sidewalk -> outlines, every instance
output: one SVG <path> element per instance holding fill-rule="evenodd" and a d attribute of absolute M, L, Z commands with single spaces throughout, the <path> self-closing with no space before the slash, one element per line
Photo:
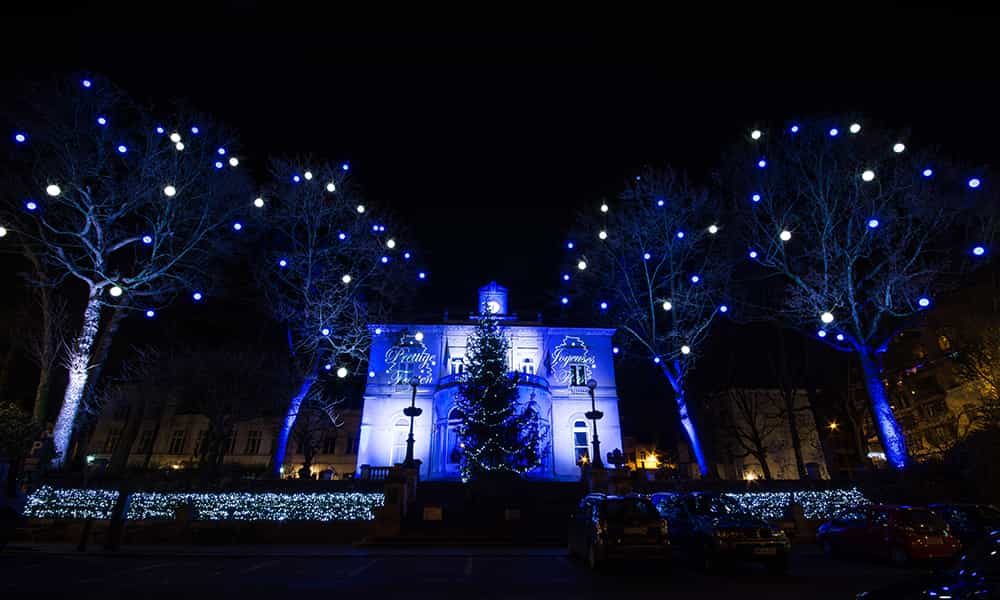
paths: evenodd
<path fill-rule="evenodd" d="M 495 545 L 469 546 L 391 546 L 387 545 L 369 546 L 335 545 L 239 545 L 213 546 L 171 545 L 125 545 L 117 552 L 105 551 L 102 544 L 91 544 L 85 552 L 77 552 L 75 544 L 63 543 L 14 543 L 8 545 L 0 554 L 0 559 L 10 555 L 81 556 L 130 557 L 164 557 L 193 558 L 202 557 L 225 558 L 274 557 L 289 558 L 316 558 L 402 556 L 426 557 L 430 556 L 451 557 L 490 556 L 566 556 L 566 549 L 562 546 L 531 547 Z"/>

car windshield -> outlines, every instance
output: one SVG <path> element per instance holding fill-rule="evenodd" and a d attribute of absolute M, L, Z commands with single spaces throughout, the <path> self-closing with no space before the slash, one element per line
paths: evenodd
<path fill-rule="evenodd" d="M 696 514 L 705 515 L 727 515 L 738 514 L 743 512 L 739 505 L 733 500 L 724 496 L 716 496 L 694 495 L 689 500 L 689 506 L 691 511 Z"/>
<path fill-rule="evenodd" d="M 650 501 L 640 498 L 627 498 L 623 499 L 610 499 L 605 502 L 604 509 L 604 515 L 608 520 L 615 521 L 641 519 L 659 518 L 659 514 Z"/>
<path fill-rule="evenodd" d="M 944 530 L 946 527 L 945 523 L 941 517 L 933 512 L 925 510 L 903 510 L 901 513 L 900 522 L 907 526 L 918 529 L 938 531 Z"/>

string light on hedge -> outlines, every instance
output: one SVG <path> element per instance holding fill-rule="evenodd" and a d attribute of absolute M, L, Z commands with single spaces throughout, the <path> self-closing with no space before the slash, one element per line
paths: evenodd
<path fill-rule="evenodd" d="M 821 321 L 825 324 L 831 324 L 834 320 L 834 316 L 831 312 L 827 311 L 827 312 L 822 313 L 820 317 Z"/>
<path fill-rule="evenodd" d="M 874 180 L 875 176 L 874 171 L 869 169 L 862 172 L 861 179 L 866 182 L 870 182 Z"/>
<path fill-rule="evenodd" d="M 854 123 L 850 125 L 849 129 L 850 133 L 855 134 L 859 133 L 861 129 L 861 128 L 860 124 L 856 123 Z"/>
<path fill-rule="evenodd" d="M 973 255 L 979 257 L 979 256 L 983 256 L 986 252 L 986 250 L 984 246 L 978 245 L 974 247 L 973 246 L 972 253 Z"/>
<path fill-rule="evenodd" d="M 110 288 L 109 291 L 110 296 L 115 297 L 120 297 L 123 293 L 123 289 L 116 285 Z"/>
<path fill-rule="evenodd" d="M 668 311 L 672 310 L 672 304 L 669 300 L 662 302 L 662 307 L 664 311 Z"/>
<path fill-rule="evenodd" d="M 253 203 L 256 208 L 263 208 L 265 204 L 265 203 L 262 197 L 256 197 Z"/>
<path fill-rule="evenodd" d="M 897 142 L 893 147 L 893 152 L 897 154 L 899 154 L 905 151 L 905 144 Z"/>
<path fill-rule="evenodd" d="M 46 187 L 46 192 L 49 196 L 54 197 L 59 196 L 61 192 L 61 188 L 57 185 L 51 184 Z"/>
<path fill-rule="evenodd" d="M 981 184 L 981 180 L 978 178 L 973 177 L 973 178 L 968 179 L 967 184 L 969 188 L 974 189 L 978 188 Z"/>

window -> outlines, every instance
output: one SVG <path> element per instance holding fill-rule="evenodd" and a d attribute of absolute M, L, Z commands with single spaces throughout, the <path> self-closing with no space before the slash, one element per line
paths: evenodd
<path fill-rule="evenodd" d="M 452 358 L 450 362 L 450 375 L 459 375 L 464 373 L 464 359 L 460 357 Z"/>
<path fill-rule="evenodd" d="M 535 374 L 535 367 L 531 358 L 525 358 L 522 364 L 521 371 L 526 374 Z"/>
<path fill-rule="evenodd" d="M 262 436 L 262 432 L 258 430 L 253 430 L 248 432 L 248 434 L 244 454 L 251 455 L 255 455 L 259 453 L 261 445 Z"/>
<path fill-rule="evenodd" d="M 408 421 L 404 418 L 400 418 L 395 424 L 393 430 L 393 444 L 390 464 L 394 465 L 403 463 L 405 459 L 407 443 L 408 429 Z"/>
<path fill-rule="evenodd" d="M 457 408 L 453 408 L 449 414 L 447 428 L 446 453 L 446 464 L 451 465 L 456 465 L 461 463 L 462 448 L 459 433 L 459 429 L 464 419 L 464 413 Z"/>
<path fill-rule="evenodd" d="M 193 455 L 198 456 L 202 453 L 203 448 L 207 432 L 206 430 L 200 430 L 197 435 L 196 440 L 193 451 Z"/>
<path fill-rule="evenodd" d="M 588 436 L 587 426 L 585 421 L 579 420 L 574 423 L 573 439 L 576 464 L 579 464 L 590 459 L 589 455 Z"/>
<path fill-rule="evenodd" d="M 173 431 L 168 450 L 168 454 L 183 454 L 186 440 L 186 431 L 179 429 Z"/>
<path fill-rule="evenodd" d="M 142 453 L 150 451 L 153 439 L 153 430 L 143 430 L 139 437 L 136 451 Z"/>
<path fill-rule="evenodd" d="M 110 430 L 104 445 L 104 452 L 109 453 L 113 453 L 120 440 L 121 434 L 121 430 L 117 428 L 114 428 Z"/>
<path fill-rule="evenodd" d="M 586 367 L 583 365 L 570 365 L 570 384 L 573 386 L 585 386 L 587 378 Z"/>
<path fill-rule="evenodd" d="M 332 434 L 331 436 L 327 436 L 323 439 L 321 453 L 324 454 L 333 454 L 336 452 L 336 448 L 337 436 Z"/>

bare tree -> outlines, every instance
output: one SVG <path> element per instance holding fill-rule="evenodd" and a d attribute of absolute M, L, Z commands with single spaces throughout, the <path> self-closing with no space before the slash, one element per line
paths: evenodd
<path fill-rule="evenodd" d="M 959 439 L 963 439 L 971 433 L 990 427 L 995 427 L 1000 421 L 1000 327 L 995 323 L 977 323 L 978 326 L 965 328 L 973 333 L 966 335 L 959 352 L 954 355 L 953 374 L 960 383 L 971 387 L 979 397 L 980 403 L 967 406 L 957 415 L 956 426 Z"/>
<path fill-rule="evenodd" d="M 285 456 L 288 440 L 304 401 L 314 396 L 325 378 L 334 376 L 344 384 L 357 383 L 359 377 L 366 377 L 365 363 L 370 342 L 368 324 L 383 317 L 389 306 L 411 295 L 410 288 L 425 277 L 425 273 L 404 275 L 412 259 L 412 249 L 396 228 L 364 202 L 348 177 L 349 165 L 328 165 L 282 160 L 271 163 L 273 182 L 269 195 L 276 200 L 267 214 L 271 228 L 271 249 L 263 261 L 259 277 L 271 312 L 284 327 L 297 390 L 290 399 L 277 437 L 273 474 L 278 477 Z"/>
<path fill-rule="evenodd" d="M 764 480 L 773 479 L 768 460 L 781 447 L 781 437 L 786 423 L 781 412 L 780 395 L 768 390 L 733 388 L 727 391 L 725 400 L 731 408 L 726 426 L 731 438 L 741 450 L 733 456 L 752 456 L 760 465 Z"/>
<path fill-rule="evenodd" d="M 600 204 L 582 216 L 576 238 L 567 243 L 572 264 L 563 277 L 594 311 L 606 315 L 626 336 L 622 356 L 640 356 L 657 364 L 673 389 L 681 421 L 703 476 L 710 473 L 687 398 L 687 382 L 715 318 L 729 310 L 723 301 L 730 265 L 719 238 L 725 234 L 719 204 L 707 191 L 691 184 L 686 178 L 669 169 L 647 170 L 628 185 L 617 202 Z M 562 297 L 563 304 L 569 304 L 572 294 Z"/>
<path fill-rule="evenodd" d="M 104 307 L 125 308 L 154 316 L 157 308 L 184 290 L 199 301 L 206 269 L 228 236 L 237 235 L 243 224 L 234 220 L 237 213 L 252 209 L 252 197 L 227 133 L 204 116 L 181 110 L 157 118 L 106 81 L 87 78 L 52 90 L 33 90 L 24 96 L 26 106 L 17 116 L 16 150 L 6 170 L 12 180 L 4 189 L 4 221 L 8 230 L 30 244 L 52 271 L 53 283 L 72 282 L 86 297 L 77 332 L 67 351 L 69 378 L 53 435 L 59 463 L 65 460 L 82 397 L 94 364 L 95 339 L 104 321 Z"/>
<path fill-rule="evenodd" d="M 954 172 L 929 152 L 905 147 L 906 134 L 879 134 L 845 120 L 827 123 L 813 122 L 749 134 L 745 148 L 731 162 L 738 174 L 734 178 L 733 195 L 744 211 L 751 260 L 767 272 L 781 276 L 787 287 L 783 303 L 761 309 L 838 350 L 853 353 L 860 361 L 879 436 L 890 464 L 900 469 L 907 464 L 907 443 L 894 415 L 882 379 L 881 356 L 903 322 L 931 304 L 935 295 L 956 281 L 955 275 L 987 252 L 993 236 L 992 220 L 976 210 L 977 203 L 984 200 L 977 177 L 955 182 Z"/>
<path fill-rule="evenodd" d="M 339 414 L 339 406 L 344 403 L 342 398 L 334 401 L 327 402 L 317 401 L 311 403 L 305 402 L 300 408 L 292 434 L 292 438 L 295 443 L 299 453 L 303 455 L 303 464 L 299 472 L 300 477 L 309 475 L 315 456 L 320 452 L 325 439 L 332 435 L 335 439 L 338 429 L 345 424 Z"/>

